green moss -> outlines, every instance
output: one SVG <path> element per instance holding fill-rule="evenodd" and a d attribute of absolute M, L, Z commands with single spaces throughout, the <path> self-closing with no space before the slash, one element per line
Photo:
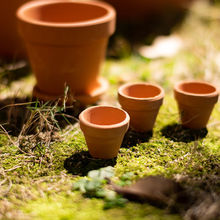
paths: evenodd
<path fill-rule="evenodd" d="M 176 122 L 176 107 L 174 101 L 171 97 L 167 97 L 166 103 L 169 103 L 161 109 L 153 135 L 148 142 L 143 143 L 128 147 L 121 148 L 115 166 L 115 171 L 116 175 L 114 179 L 117 183 L 119 177 L 128 172 L 134 173 L 133 179 L 137 179 L 144 176 L 151 175 L 163 175 L 169 177 L 173 177 L 176 175 L 185 175 L 192 179 L 196 177 L 201 178 L 207 175 L 214 175 L 218 172 L 220 161 L 218 156 L 220 152 L 219 145 L 219 140 L 210 130 L 207 136 L 203 139 L 196 141 L 192 140 L 178 141 L 173 141 L 171 137 L 165 137 L 161 131 L 165 126 Z M 43 180 L 44 185 L 29 186 L 32 194 L 41 188 L 43 197 L 37 193 L 36 198 L 32 201 L 24 203 L 22 209 L 25 213 L 38 219 L 76 219 L 80 218 L 85 219 L 112 219 L 114 215 L 119 219 L 181 219 L 176 215 L 167 215 L 161 210 L 151 206 L 131 203 L 127 204 L 125 208 L 116 209 L 105 211 L 103 209 L 103 201 L 98 199 L 88 199 L 83 197 L 79 194 L 71 191 L 72 184 L 74 180 L 69 181 L 71 174 L 68 174 L 62 184 L 55 187 L 58 187 L 58 195 L 53 189 L 53 182 L 44 182 Z M 72 137 L 70 132 L 67 143 L 56 143 L 51 147 L 53 164 L 51 167 L 46 166 L 40 167 L 41 171 L 44 167 L 47 176 L 58 175 L 64 171 L 63 163 L 65 159 L 76 153 L 86 149 L 86 145 L 81 132 Z M 167 119 L 162 121 L 161 117 L 168 111 L 168 107 L 174 113 Z M 30 179 L 33 177 L 27 172 L 26 168 L 22 168 L 23 175 Z M 41 178 L 41 173 L 34 173 L 35 177 Z M 212 186 L 215 191 L 218 187 Z M 37 172 L 33 167 L 32 172 Z M 46 189 L 51 187 L 51 190 L 47 191 Z M 7 164 L 11 163 L 10 159 Z M 91 168 L 85 167 L 89 170 Z"/>
<path fill-rule="evenodd" d="M 24 211 L 28 213 L 35 219 L 41 219 L 45 220 L 54 219 L 54 220 L 63 219 L 67 220 L 70 219 L 80 219 L 87 220 L 91 219 L 94 220 L 103 219 L 107 219 L 105 220 L 116 218 L 120 220 L 130 219 L 133 220 L 145 219 L 147 220 L 154 219 L 169 220 L 177 220 L 181 218 L 177 217 L 179 216 L 166 214 L 164 211 L 160 210 L 148 205 L 143 205 L 132 203 L 128 204 L 125 208 L 117 208 L 109 210 L 103 210 L 103 201 L 96 199 L 87 199 L 83 198 L 77 193 L 70 193 L 69 195 L 63 194 L 56 195 L 52 197 L 47 197 L 30 203 L 26 206 Z"/>
<path fill-rule="evenodd" d="M 77 127 L 65 136 L 65 140 L 61 140 L 54 143 L 50 147 L 40 146 L 30 155 L 21 153 L 18 148 L 10 143 L 4 134 L 0 136 L 1 164 L 7 174 L 7 178 L 14 184 L 11 190 L 8 194 L 8 201 L 11 202 L 15 209 L 21 210 L 28 216 L 33 216 L 37 219 L 76 219 L 80 218 L 85 219 L 112 219 L 114 215 L 119 219 L 178 219 L 181 217 L 174 215 L 168 215 L 162 210 L 152 207 L 147 204 L 143 205 L 131 203 L 127 204 L 125 208 L 103 211 L 103 201 L 96 199 L 88 199 L 83 197 L 79 194 L 71 191 L 72 184 L 74 181 L 72 174 L 68 174 L 64 166 L 66 159 L 70 158 L 74 155 L 78 155 L 71 163 L 74 168 L 75 165 L 74 174 L 82 174 L 81 171 L 95 169 L 100 166 L 111 165 L 106 162 L 103 163 L 99 160 L 92 159 L 82 152 L 87 151 L 86 143 L 82 134 Z M 220 109 L 218 103 L 216 106 L 209 124 L 211 125 L 208 132 L 193 133 L 192 131 L 182 129 L 177 123 L 179 119 L 178 112 L 175 101 L 172 96 L 167 94 L 164 104 L 159 113 L 152 136 L 147 140 L 142 143 L 133 143 L 131 146 L 125 145 L 121 148 L 116 161 L 112 161 L 116 174 L 113 180 L 117 182 L 119 177 L 128 172 L 133 173 L 132 179 L 134 180 L 149 175 L 162 175 L 173 178 L 175 175 L 187 176 L 188 180 L 193 182 L 195 178 L 202 179 L 208 176 L 217 176 L 220 162 L 220 148 L 219 129 L 218 124 L 213 122 L 219 121 Z M 204 185 L 211 184 L 212 179 L 207 179 Z M 214 191 L 218 191 L 217 185 L 211 185 Z M 7 181 L 3 189 L 7 191 L 8 186 Z M 201 187 L 199 184 L 195 183 L 195 186 Z M 58 179 L 53 177 L 58 175 Z"/>
<path fill-rule="evenodd" d="M 102 74 L 110 83 L 110 87 L 103 102 L 116 105 L 116 96 L 118 86 L 126 82 L 145 81 L 157 83 L 164 87 L 166 94 L 163 106 L 161 108 L 152 134 L 137 135 L 133 134 L 133 139 L 125 142 L 119 152 L 117 159 L 106 161 L 93 159 L 88 155 L 85 140 L 78 126 L 74 125 L 74 129 L 68 132 L 64 130 L 60 131 L 60 135 L 65 135 L 61 139 L 57 139 L 48 146 L 38 143 L 34 151 L 24 153 L 3 134 L 0 135 L 0 180 L 1 184 L 0 195 L 0 218 L 7 219 L 84 219 L 140 219 L 181 219 L 179 215 L 168 214 L 163 210 L 144 204 L 129 203 L 123 208 L 103 210 L 103 201 L 99 199 L 90 199 L 83 197 L 80 193 L 72 192 L 72 184 L 89 170 L 110 165 L 115 167 L 115 175 L 113 179 L 116 183 L 120 182 L 119 177 L 128 172 L 132 173 L 131 181 L 134 181 L 139 178 L 150 175 L 161 175 L 172 178 L 181 178 L 187 181 L 183 183 L 206 190 L 209 186 L 214 191 L 219 192 L 217 175 L 219 177 L 220 151 L 220 102 L 216 105 L 208 125 L 208 131 L 204 129 L 198 132 L 193 132 L 179 126 L 179 113 L 172 92 L 174 83 L 179 80 L 193 78 L 207 80 L 219 85 L 219 65 L 216 59 L 219 55 L 219 42 L 220 30 L 216 21 L 203 22 L 199 15 L 195 13 L 187 18 L 179 32 L 187 46 L 184 50 L 179 52 L 175 57 L 171 58 L 152 60 L 145 59 L 135 54 L 120 60 L 107 59 Z M 207 34 L 204 42 L 203 33 Z M 17 142 L 17 138 L 13 137 L 13 141 Z M 211 14 L 207 9 L 207 14 Z"/>
<path fill-rule="evenodd" d="M 152 137 L 142 143 L 134 143 L 130 146 L 124 145 L 120 150 L 116 161 L 104 162 L 90 158 L 86 153 L 87 149 L 84 138 L 78 127 L 68 133 L 64 140 L 57 141 L 48 147 L 40 146 L 30 155 L 21 153 L 17 147 L 9 143 L 8 139 L 4 136 L 0 136 L 1 164 L 7 174 L 6 178 L 12 181 L 13 185 L 11 189 L 7 194 L 7 199 L 13 205 L 15 210 L 21 210 L 28 216 L 43 219 L 112 219 L 114 215 L 119 219 L 179 219 L 180 217 L 176 215 L 166 215 L 163 210 L 158 209 L 147 204 L 143 205 L 131 203 L 127 204 L 125 208 L 103 211 L 103 201 L 96 199 L 88 199 L 83 197 L 79 194 L 71 191 L 72 185 L 74 179 L 71 173 L 68 175 L 64 165 L 67 158 L 73 158 L 71 164 L 74 168 L 74 174 L 82 175 L 82 170 L 88 171 L 92 169 L 96 169 L 100 166 L 113 165 L 115 168 L 115 174 L 114 181 L 119 182 L 118 178 L 127 172 L 133 173 L 132 180 L 151 175 L 161 175 L 172 178 L 177 175 L 186 176 L 189 182 L 196 187 L 204 188 L 207 185 L 211 186 L 214 191 L 218 191 L 217 185 L 213 184 L 211 176 L 218 176 L 220 160 L 220 144 L 218 127 L 211 124 L 219 120 L 220 109 L 218 104 L 213 113 L 210 123 L 211 125 L 208 132 L 202 131 L 198 133 L 183 129 L 177 124 L 179 119 L 178 112 L 175 101 L 171 95 L 167 95 L 164 104 L 159 113 Z M 204 176 L 206 179 L 202 186 L 196 182 L 194 183 L 195 178 L 203 181 Z M 3 188 L 6 192 L 9 185 L 7 181 Z M 77 154 L 77 158 L 72 156 Z M 0 177 L 4 180 L 4 175 Z"/>

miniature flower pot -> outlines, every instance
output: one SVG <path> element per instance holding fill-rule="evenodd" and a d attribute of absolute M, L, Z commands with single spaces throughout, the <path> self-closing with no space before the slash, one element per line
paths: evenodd
<path fill-rule="evenodd" d="M 191 81 L 187 81 L 185 82 L 181 82 L 175 85 L 174 90 L 174 95 L 177 102 L 180 114 L 181 121 L 183 126 L 188 128 L 195 129 L 200 129 L 205 128 L 207 124 L 212 111 L 214 106 L 216 103 L 218 99 L 219 94 L 216 87 L 206 82 Z"/>
<path fill-rule="evenodd" d="M 86 104 L 90 104 L 97 100 L 102 93 L 106 90 L 106 82 L 99 77 L 100 69 L 102 63 L 104 59 L 109 36 L 115 31 L 115 10 L 109 5 L 103 2 L 89 1 L 73 1 L 63 0 L 57 1 L 45 0 L 43 1 L 32 1 L 21 6 L 17 11 L 18 27 L 25 42 L 32 68 L 37 80 L 37 84 L 34 89 L 33 95 L 45 101 L 60 98 L 64 93 L 65 86 L 69 86 L 72 96 Z"/>
<path fill-rule="evenodd" d="M 130 124 L 131 128 L 138 132 L 147 132 L 152 130 L 159 110 L 162 104 L 164 96 L 164 92 L 162 88 L 156 85 L 148 83 L 130 83 L 123 85 L 119 88 L 118 93 L 118 100 L 120 104 L 125 111 L 129 113 L 131 120 Z"/>
<path fill-rule="evenodd" d="M 25 56 L 25 51 L 23 43 L 18 33 L 16 25 L 16 18 L 15 14 L 18 7 L 24 3 L 28 1 L 29 0 L 3 0 L 1 1 L 0 12 L 0 59 L 7 59 L 12 60 L 19 58 L 24 58 Z"/>
<path fill-rule="evenodd" d="M 124 111 L 118 108 L 109 106 L 96 106 L 88 108 L 81 113 L 79 117 L 81 130 L 83 131 L 90 154 L 95 158 L 108 159 L 116 157 L 123 140 L 124 135 L 128 129 L 130 119 L 128 114 Z"/>

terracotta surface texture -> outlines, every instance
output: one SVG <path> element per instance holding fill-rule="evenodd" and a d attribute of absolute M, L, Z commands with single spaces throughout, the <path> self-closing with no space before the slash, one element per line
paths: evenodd
<path fill-rule="evenodd" d="M 89 96 L 100 96 L 105 86 L 99 76 L 101 65 L 105 58 L 105 54 L 109 36 L 115 31 L 115 10 L 109 5 L 103 2 L 89 1 L 70 1 L 66 0 L 58 1 L 44 0 L 46 1 L 32 1 L 23 5 L 17 10 L 18 26 L 21 35 L 25 42 L 32 68 L 37 80 L 37 84 L 35 90 L 35 94 L 40 94 L 39 98 L 58 97 L 62 96 L 64 92 L 65 86 L 69 86 L 71 93 L 74 97 L 82 97 L 92 103 Z"/>
<path fill-rule="evenodd" d="M 80 121 L 80 127 L 84 134 L 89 151 L 92 156 L 96 158 L 108 159 L 116 157 L 123 140 L 125 134 L 128 129 L 129 125 L 130 118 L 128 114 L 124 111 L 118 108 L 110 106 L 97 106 L 88 108 L 81 113 L 79 117 Z"/>
<path fill-rule="evenodd" d="M 215 86 L 210 84 L 206 82 L 192 81 L 187 81 L 183 82 L 180 82 L 174 86 L 174 95 L 177 102 L 180 114 L 181 122 L 183 126 L 193 129 L 198 129 L 205 128 L 207 124 L 215 104 L 218 100 L 219 92 Z"/>
<path fill-rule="evenodd" d="M 153 129 L 157 115 L 162 104 L 164 96 L 164 92 L 161 87 L 153 84 L 147 83 L 130 83 L 123 85 L 119 88 L 118 93 L 118 100 L 120 104 L 125 111 L 129 113 L 131 120 L 130 124 L 131 128 L 139 132 L 145 132 L 150 131 Z"/>

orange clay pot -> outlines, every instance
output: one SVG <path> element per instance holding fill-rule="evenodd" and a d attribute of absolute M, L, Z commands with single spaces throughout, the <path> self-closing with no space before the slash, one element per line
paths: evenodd
<path fill-rule="evenodd" d="M 108 159 L 116 157 L 123 140 L 124 135 L 128 129 L 130 119 L 128 114 L 124 111 L 118 108 L 109 106 L 96 106 L 88 108 L 81 113 L 79 117 L 81 130 L 83 131 L 90 154 L 95 158 Z"/>
<path fill-rule="evenodd" d="M 109 36 L 115 31 L 115 10 L 109 5 L 103 2 L 89 1 L 71 1 L 67 0 L 57 1 L 45 0 L 43 1 L 32 1 L 21 6 L 17 11 L 18 25 L 21 35 L 24 39 L 33 71 L 36 74 L 37 84 L 34 89 L 33 95 L 43 100 L 54 100 L 61 97 L 64 93 L 65 85 L 69 86 L 72 95 L 84 104 L 89 104 L 94 103 L 107 88 L 106 81 L 100 79 L 99 75 L 101 65 L 104 59 Z"/>
<path fill-rule="evenodd" d="M 130 124 L 131 128 L 139 132 L 146 132 L 152 130 L 159 110 L 162 104 L 164 96 L 164 92 L 162 88 L 156 85 L 148 83 L 130 83 L 123 85 L 119 88 L 118 93 L 118 100 L 120 104 L 125 111 L 129 113 L 131 120 Z"/>
<path fill-rule="evenodd" d="M 212 111 L 214 106 L 218 99 L 219 94 L 216 87 L 206 82 L 191 81 L 187 81 L 185 82 L 181 82 L 174 86 L 174 95 L 177 102 L 180 114 L 181 120 L 183 126 L 186 127 L 193 129 L 198 129 L 205 128 L 207 124 Z"/>
<path fill-rule="evenodd" d="M 0 9 L 0 59 L 8 59 L 10 60 L 20 58 L 24 58 L 25 56 L 25 51 L 23 43 L 18 33 L 16 23 L 16 18 L 15 14 L 18 7 L 24 3 L 28 1 L 29 0 L 1 0 Z"/>

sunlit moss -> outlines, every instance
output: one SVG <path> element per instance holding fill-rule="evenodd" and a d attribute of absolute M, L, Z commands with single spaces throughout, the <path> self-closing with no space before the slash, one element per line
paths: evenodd
<path fill-rule="evenodd" d="M 152 136 L 149 140 L 135 143 L 130 146 L 125 146 L 120 149 L 118 157 L 114 162 L 115 174 L 113 181 L 118 182 L 120 176 L 128 172 L 132 173 L 132 181 L 148 175 L 161 175 L 171 178 L 178 176 L 187 178 L 189 184 L 203 188 L 208 184 L 215 191 L 219 191 L 217 184 L 213 183 L 211 178 L 219 175 L 220 153 L 220 102 L 216 105 L 208 125 L 208 132 L 204 129 L 200 134 L 182 129 L 179 125 L 179 114 L 172 92 L 174 83 L 179 80 L 192 78 L 206 80 L 219 85 L 219 74 L 220 70 L 218 60 L 215 59 L 219 53 L 219 40 L 220 32 L 218 19 L 204 22 L 204 18 L 197 13 L 192 14 L 186 20 L 179 32 L 187 46 L 173 58 L 151 60 L 142 58 L 136 53 L 119 60 L 108 59 L 103 67 L 102 74 L 109 82 L 110 86 L 106 96 L 116 103 L 118 85 L 127 82 L 141 81 L 159 83 L 165 90 L 166 95 L 158 116 Z M 179 215 L 169 214 L 162 210 L 146 204 L 129 203 L 123 208 L 116 208 L 109 210 L 103 210 L 103 201 L 99 199 L 92 199 L 84 198 L 80 193 L 72 192 L 72 184 L 80 178 L 77 174 L 82 175 L 82 170 L 94 169 L 94 163 L 88 163 L 86 154 L 79 154 L 87 150 L 85 140 L 78 126 L 69 132 L 61 131 L 62 135 L 67 134 L 62 139 L 58 139 L 48 147 L 40 145 L 30 154 L 21 152 L 19 148 L 8 139 L 7 135 L 0 134 L 0 180 L 1 184 L 0 195 L 0 210 L 4 207 L 3 219 L 41 219 L 61 219 L 65 220 L 76 219 L 90 220 L 103 219 L 117 219 L 121 220 L 128 219 L 164 220 L 181 219 Z M 77 154 L 71 165 L 75 167 L 73 176 L 65 167 L 65 160 Z M 16 136 L 11 139 L 16 142 Z M 199 186 L 198 180 L 203 182 Z M 18 213 L 23 212 L 24 216 Z"/>

